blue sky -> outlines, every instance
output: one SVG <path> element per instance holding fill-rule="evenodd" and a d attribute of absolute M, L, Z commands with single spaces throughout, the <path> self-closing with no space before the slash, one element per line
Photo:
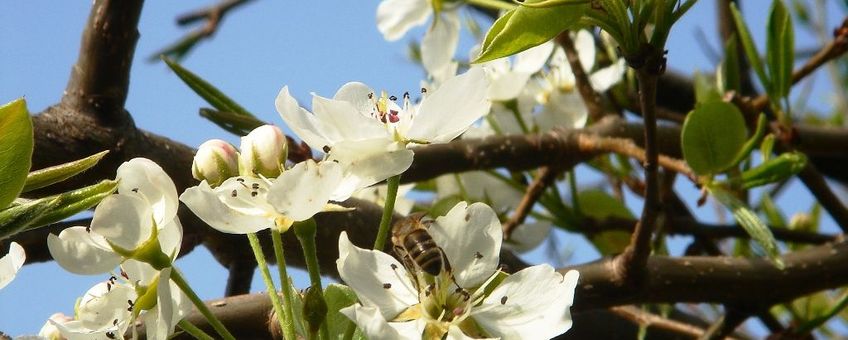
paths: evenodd
<path fill-rule="evenodd" d="M 256 1 L 230 14 L 212 40 L 203 43 L 188 56 L 183 65 L 199 74 L 266 121 L 282 124 L 272 104 L 280 87 L 286 84 L 303 105 L 309 105 L 309 92 L 330 95 L 345 82 L 358 81 L 396 93 L 418 88 L 422 71 L 406 59 L 406 45 L 412 39 L 420 39 L 423 30 L 419 29 L 397 42 L 384 42 L 375 25 L 376 1 Z M 25 95 L 31 112 L 39 112 L 59 100 L 78 52 L 81 31 L 90 9 L 90 2 L 31 0 L 17 2 L 0 13 L 0 103 Z M 139 29 L 141 36 L 136 51 L 127 106 L 139 127 L 193 146 L 211 138 L 222 138 L 237 144 L 237 139 L 197 115 L 197 108 L 207 106 L 161 63 L 147 63 L 147 57 L 184 34 L 173 21 L 178 14 L 207 5 L 212 1 L 146 1 Z M 24 266 L 16 280 L 0 292 L 0 331 L 13 335 L 37 332 L 48 316 L 60 311 L 71 315 L 75 299 L 104 277 L 75 275 L 63 271 L 53 263 Z M 674 29 L 668 43 L 670 68 L 690 72 L 694 70 L 711 71 L 713 67 L 698 45 L 695 33 L 699 28 L 714 38 L 714 2 L 702 0 Z M 176 262 L 203 299 L 221 297 L 227 274 L 203 247 Z M 762 1 L 763 8 L 748 8 L 750 24 L 761 45 L 767 8 Z M 583 244 L 561 234 L 560 242 L 575 247 L 574 260 L 585 261 L 597 256 Z M 807 209 L 812 202 L 805 190 L 793 189 L 793 200 L 779 203 Z M 826 83 L 822 77 L 812 101 L 822 101 Z M 814 39 L 801 35 L 796 39 L 798 47 L 814 46 Z M 464 55 L 472 43 L 466 33 L 458 54 Z M 309 280 L 299 271 L 295 276 L 296 285 L 303 288 Z M 694 197 L 692 186 L 682 185 L 679 190 L 684 197 Z M 697 211 L 700 216 L 715 218 L 708 206 Z M 260 279 L 255 277 L 253 291 L 263 290 Z M 541 254 L 537 253 L 530 257 L 539 260 Z M 710 43 L 717 47 L 717 40 L 713 38 Z"/>

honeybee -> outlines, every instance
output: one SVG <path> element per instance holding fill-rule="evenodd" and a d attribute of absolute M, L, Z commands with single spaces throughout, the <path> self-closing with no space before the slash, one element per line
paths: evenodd
<path fill-rule="evenodd" d="M 435 242 L 428 232 L 429 225 L 433 220 L 424 220 L 425 212 L 416 212 L 396 222 L 392 228 L 392 235 L 391 239 L 395 253 L 400 256 L 404 264 L 412 272 L 422 271 L 436 277 L 443 271 L 450 272 L 450 265 L 444 252 Z"/>

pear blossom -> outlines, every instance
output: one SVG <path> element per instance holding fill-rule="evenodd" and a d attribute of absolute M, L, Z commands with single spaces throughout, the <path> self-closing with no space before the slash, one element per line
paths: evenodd
<path fill-rule="evenodd" d="M 496 101 L 506 101 L 516 98 L 522 91 L 532 75 L 540 71 L 545 65 L 555 47 L 551 41 L 521 52 L 511 57 L 513 61 L 510 63 L 510 57 L 499 58 L 483 64 L 486 68 L 490 81 L 490 85 L 488 94 L 490 99 Z"/>
<path fill-rule="evenodd" d="M 117 193 L 106 198 L 95 209 L 90 227 L 78 226 L 65 229 L 58 236 L 50 234 L 47 241 L 50 253 L 60 266 L 73 273 L 88 275 L 109 272 L 128 258 L 136 258 L 141 261 L 147 261 L 160 268 L 168 267 L 179 252 L 182 236 L 182 228 L 176 215 L 178 206 L 176 189 L 173 182 L 159 165 L 150 160 L 142 158 L 136 158 L 122 164 L 117 171 L 118 186 Z"/>
<path fill-rule="evenodd" d="M 16 242 L 11 242 L 10 245 L 9 252 L 0 259 L 0 290 L 7 285 L 13 280 L 25 261 L 26 256 L 23 247 Z"/>
<path fill-rule="evenodd" d="M 493 210 L 482 203 L 469 204 L 461 202 L 448 212 L 431 223 L 428 232 L 443 251 L 452 271 L 443 270 L 436 278 L 416 268 L 407 268 L 390 255 L 378 251 L 361 249 L 352 244 L 345 233 L 341 235 L 339 243 L 340 256 L 337 265 L 341 278 L 356 292 L 360 302 L 340 310 L 358 325 L 369 339 L 426 338 L 466 339 L 470 338 L 545 339 L 561 334 L 570 329 L 572 323 L 569 311 L 579 275 L 575 270 L 562 275 L 546 264 L 530 267 L 508 276 L 498 270 L 502 233 L 500 224 Z"/>
<path fill-rule="evenodd" d="M 214 189 L 205 181 L 194 187 L 189 188 L 180 196 L 180 200 L 186 204 L 200 219 L 221 232 L 237 234 L 254 233 L 264 229 L 276 228 L 282 232 L 287 230 L 294 222 L 307 220 L 317 213 L 326 209 L 332 193 L 341 181 L 342 171 L 340 166 L 334 162 L 316 162 L 312 160 L 306 160 L 285 171 L 275 179 L 259 178 L 244 176 L 230 178 Z"/>
<path fill-rule="evenodd" d="M 536 125 L 540 127 L 540 131 L 545 131 L 558 126 L 562 127 L 575 128 L 583 127 L 587 121 L 588 113 L 582 99 L 575 88 L 576 84 L 573 72 L 567 60 L 564 50 L 557 48 L 551 59 L 549 72 L 537 82 L 529 82 L 530 86 L 542 108 L 541 112 L 535 116 Z M 626 69 L 626 63 L 621 57 L 610 66 L 591 72 L 595 65 L 596 51 L 592 34 L 585 30 L 579 30 L 574 39 L 575 48 L 582 66 L 589 75 L 590 84 L 597 92 L 604 92 L 621 80 Z"/>
<path fill-rule="evenodd" d="M 193 159 L 192 168 L 192 174 L 195 179 L 200 180 L 206 180 L 212 185 L 218 185 L 228 178 L 237 176 L 239 171 L 239 155 L 237 150 L 228 142 L 218 139 L 213 139 L 205 142 L 200 145 Z"/>
<path fill-rule="evenodd" d="M 390 97 L 384 93 L 379 96 L 365 84 L 354 82 L 348 83 L 341 87 L 332 99 L 313 95 L 313 114 L 299 106 L 286 87 L 281 90 L 276 100 L 276 108 L 290 129 L 311 147 L 328 153 L 327 159 L 342 164 L 344 171 L 344 180 L 332 197 L 336 201 L 345 200 L 356 191 L 403 172 L 411 165 L 413 153 L 405 148 L 411 144 L 445 143 L 452 140 L 467 130 L 472 124 L 489 111 L 491 104 L 486 97 L 487 81 L 484 70 L 475 67 L 465 73 L 445 81 L 438 89 L 427 93 L 418 105 L 413 105 L 408 94 L 404 95 L 402 106 L 398 105 L 394 96 Z"/>
<path fill-rule="evenodd" d="M 58 334 L 67 339 L 123 339 L 128 328 L 138 319 L 144 322 L 148 339 L 167 339 L 174 331 L 175 326 L 192 308 L 191 302 L 169 278 L 173 268 L 169 267 L 160 271 L 155 269 L 148 264 L 128 259 L 122 266 L 121 274 L 112 276 L 106 281 L 98 283 L 86 292 L 76 305 L 74 318 L 51 318 L 42 330 L 42 336 L 53 338 Z"/>
<path fill-rule="evenodd" d="M 387 41 L 395 41 L 401 38 L 412 28 L 424 24 L 430 16 L 433 16 L 432 23 L 426 32 L 421 42 L 421 50 L 422 64 L 429 74 L 436 74 L 443 73 L 445 67 L 451 67 L 451 61 L 458 45 L 460 24 L 458 11 L 459 5 L 441 0 L 385 0 L 380 3 L 377 10 L 377 27 Z"/>

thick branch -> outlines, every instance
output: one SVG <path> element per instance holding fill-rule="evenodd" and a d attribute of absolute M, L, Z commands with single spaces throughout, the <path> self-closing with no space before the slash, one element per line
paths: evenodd
<path fill-rule="evenodd" d="M 90 115 L 105 122 L 122 121 L 128 118 L 124 112 L 124 104 L 127 96 L 131 64 L 138 36 L 137 26 L 144 0 L 100 0 L 94 2 L 89 18 L 84 30 L 78 59 L 72 70 L 62 101 L 62 106 L 79 113 Z"/>
<path fill-rule="evenodd" d="M 571 269 L 579 270 L 581 274 L 580 284 L 575 295 L 575 308 L 579 310 L 637 303 L 674 303 L 678 302 L 717 303 L 735 306 L 765 306 L 790 300 L 807 294 L 848 284 L 848 243 L 844 241 L 806 249 L 783 256 L 785 270 L 779 270 L 766 260 L 723 257 L 679 257 L 653 256 L 648 259 L 645 279 L 640 286 L 620 286 L 613 272 L 613 259 L 606 259 L 583 265 L 560 269 L 563 273 Z"/>

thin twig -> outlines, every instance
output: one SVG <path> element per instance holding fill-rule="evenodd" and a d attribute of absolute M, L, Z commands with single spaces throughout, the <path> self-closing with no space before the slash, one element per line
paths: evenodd
<path fill-rule="evenodd" d="M 798 176 L 804 184 L 813 194 L 817 200 L 825 209 L 844 232 L 848 232 L 848 210 L 839 197 L 834 193 L 821 174 L 812 163 L 808 163 Z"/>
<path fill-rule="evenodd" d="M 604 114 L 604 110 L 600 94 L 592 87 L 591 82 L 580 60 L 569 31 L 561 32 L 556 38 L 556 41 L 564 48 L 568 61 L 575 78 L 576 87 L 585 104 L 590 117 L 594 121 L 600 120 Z"/>
<path fill-rule="evenodd" d="M 527 188 L 525 194 L 512 215 L 503 225 L 504 239 L 508 240 L 516 228 L 523 223 L 535 204 L 544 192 L 547 187 L 552 184 L 559 171 L 550 166 L 545 166 L 540 169 L 533 182 Z"/>
<path fill-rule="evenodd" d="M 691 337 L 699 337 L 704 334 L 704 330 L 698 327 L 678 321 L 665 318 L 655 314 L 644 311 L 637 307 L 633 306 L 617 306 L 609 309 L 610 311 L 636 324 L 650 328 L 653 327 L 670 331 Z"/>
<path fill-rule="evenodd" d="M 635 144 L 632 140 L 620 138 L 601 137 L 583 134 L 578 137 L 578 143 L 580 148 L 586 151 L 601 151 L 619 153 L 637 159 L 643 163 L 647 161 L 647 156 L 646 151 Z M 697 184 L 697 177 L 688 165 L 684 161 L 676 159 L 663 155 L 658 155 L 658 161 L 659 165 L 665 168 L 679 173 L 687 177 Z"/>

